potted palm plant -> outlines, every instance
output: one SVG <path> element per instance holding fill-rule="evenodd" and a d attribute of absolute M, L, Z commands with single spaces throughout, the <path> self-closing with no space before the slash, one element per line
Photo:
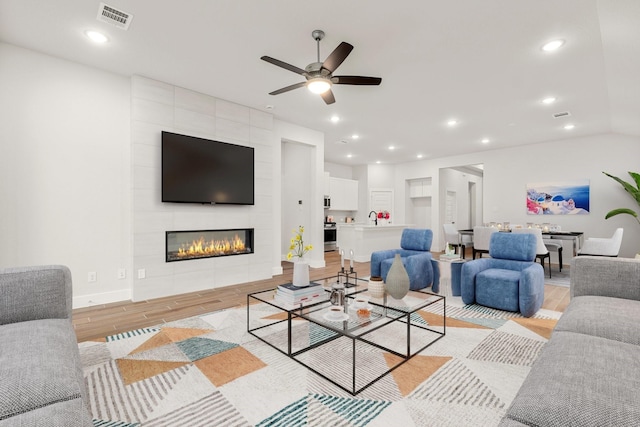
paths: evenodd
<path fill-rule="evenodd" d="M 628 174 L 633 178 L 635 185 L 627 182 L 618 177 L 612 175 L 603 171 L 604 174 L 618 182 L 627 191 L 640 207 L 640 174 L 628 171 Z M 607 219 L 620 214 L 627 214 L 633 216 L 640 225 L 640 218 L 638 217 L 638 213 L 631 209 L 627 208 L 618 208 L 610 211 L 606 214 L 605 219 Z M 640 259 L 640 253 L 635 255 L 636 259 Z"/>
<path fill-rule="evenodd" d="M 623 187 L 631 196 L 640 207 L 640 174 L 632 172 L 628 172 L 635 182 L 635 186 L 632 184 L 625 181 L 618 177 L 612 175 L 606 172 L 603 172 L 604 174 L 613 179 L 623 186 Z M 631 209 L 627 208 L 618 208 L 613 210 L 612 210 L 606 214 L 605 219 L 608 219 L 619 214 L 627 214 L 633 216 L 640 225 L 640 218 L 638 217 L 638 213 Z"/>

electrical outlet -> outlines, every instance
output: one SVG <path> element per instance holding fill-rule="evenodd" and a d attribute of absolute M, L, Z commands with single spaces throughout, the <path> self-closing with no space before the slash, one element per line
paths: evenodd
<path fill-rule="evenodd" d="M 146 277 L 146 270 L 144 269 L 138 269 L 138 279 L 145 279 Z"/>
<path fill-rule="evenodd" d="M 97 273 L 95 272 L 89 272 L 88 275 L 88 281 L 89 283 L 93 283 L 97 281 Z"/>
<path fill-rule="evenodd" d="M 120 279 L 125 279 L 126 277 L 126 269 L 122 268 L 119 268 L 117 274 L 117 278 Z"/>

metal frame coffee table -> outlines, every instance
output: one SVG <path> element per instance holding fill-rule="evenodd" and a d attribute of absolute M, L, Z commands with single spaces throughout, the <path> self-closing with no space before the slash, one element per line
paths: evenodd
<path fill-rule="evenodd" d="M 318 280 L 324 286 L 326 295 L 307 305 L 287 306 L 274 300 L 275 290 L 271 290 L 252 293 L 247 296 L 247 329 L 249 333 L 350 394 L 355 395 L 369 387 L 446 335 L 446 301 L 444 296 L 425 291 L 410 291 L 401 301 L 390 297 L 374 298 L 367 291 L 368 280 L 350 278 L 348 284 L 344 319 L 333 319 L 326 317 L 330 306 L 329 293 L 332 284 L 341 278 L 337 276 Z M 370 316 L 360 318 L 353 306 L 354 296 L 363 296 L 369 299 Z M 275 313 L 266 320 L 262 314 L 256 314 L 256 302 L 269 305 Z M 262 317 L 259 322 L 256 316 Z"/>

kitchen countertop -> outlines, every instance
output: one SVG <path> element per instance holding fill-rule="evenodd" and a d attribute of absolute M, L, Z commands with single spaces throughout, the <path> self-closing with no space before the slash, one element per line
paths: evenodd
<path fill-rule="evenodd" d="M 370 260 L 371 253 L 378 250 L 391 249 L 400 247 L 400 243 L 403 230 L 413 226 L 412 224 L 398 224 L 382 225 L 376 226 L 372 224 L 356 223 L 340 223 L 337 235 L 337 243 L 339 250 L 343 252 L 345 258 L 350 259 L 352 250 L 354 260 L 358 262 L 366 262 Z"/>
<path fill-rule="evenodd" d="M 408 228 L 413 226 L 413 224 L 391 224 L 379 225 L 359 223 L 341 223 L 336 226 L 343 227 L 347 227 L 360 228 L 370 230 L 374 230 L 378 229 L 382 230 L 387 229 L 404 228 Z"/>

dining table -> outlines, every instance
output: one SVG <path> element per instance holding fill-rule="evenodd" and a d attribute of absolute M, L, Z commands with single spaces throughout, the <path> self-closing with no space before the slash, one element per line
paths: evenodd
<path fill-rule="evenodd" d="M 565 240 L 572 241 L 573 247 L 573 256 L 577 256 L 577 253 L 583 243 L 584 237 L 584 232 L 574 231 L 544 231 L 543 229 L 542 234 L 543 238 L 548 239 Z M 465 235 L 473 237 L 473 229 L 462 229 L 458 230 L 459 236 L 459 240 L 462 241 L 462 236 L 466 236 Z M 511 230 L 500 229 L 499 232 L 510 232 Z"/>

